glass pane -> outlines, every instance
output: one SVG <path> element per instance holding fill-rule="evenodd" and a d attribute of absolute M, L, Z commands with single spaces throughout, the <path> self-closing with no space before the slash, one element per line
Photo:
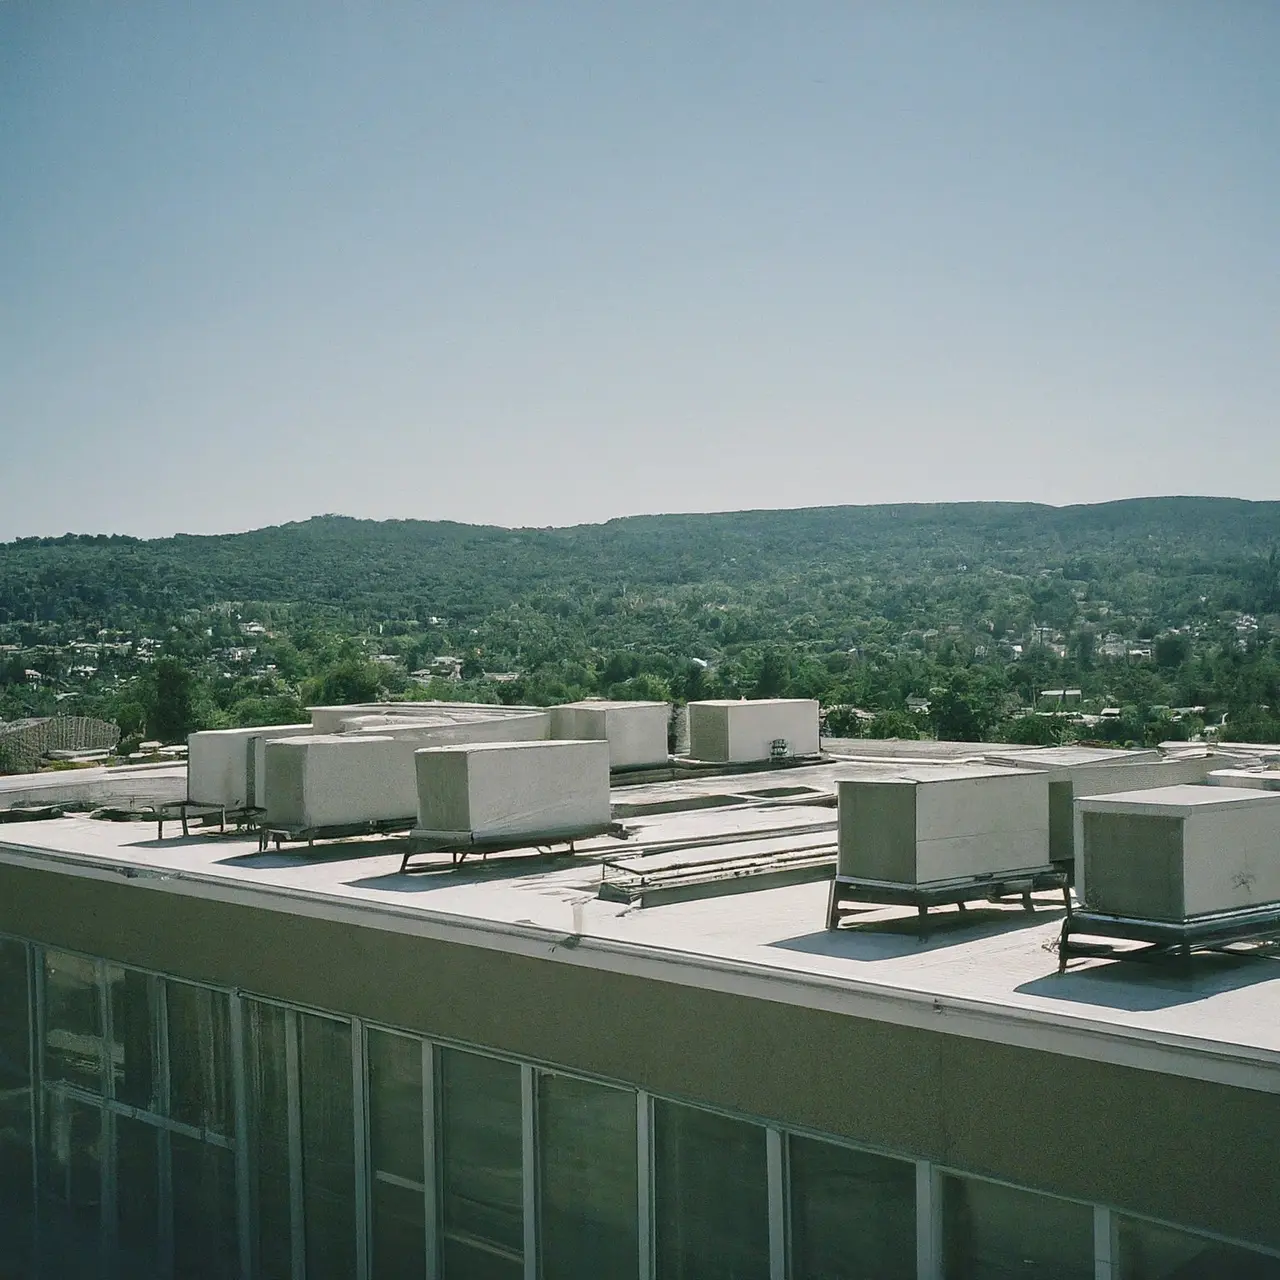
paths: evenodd
<path fill-rule="evenodd" d="M 233 1280 L 238 1271 L 234 1154 L 229 1149 L 173 1133 L 170 1138 L 173 1182 L 174 1258 L 175 1274 L 185 1280 Z"/>
<path fill-rule="evenodd" d="M 406 1188 L 375 1177 L 372 1188 L 373 1208 L 373 1248 L 372 1273 L 376 1280 L 420 1280 L 426 1273 L 424 1194 L 421 1189 Z"/>
<path fill-rule="evenodd" d="M 945 1273 L 980 1280 L 1004 1280 L 1008 1277 L 1036 1276 L 1037 1280 L 1093 1280 L 1093 1207 L 973 1179 L 946 1176 L 943 1188 Z"/>
<path fill-rule="evenodd" d="M 117 1215 L 120 1256 L 119 1274 L 142 1277 L 158 1273 L 159 1209 L 158 1173 L 160 1131 L 142 1122 L 123 1116 L 116 1116 L 117 1182 Z"/>
<path fill-rule="evenodd" d="M 45 1233 L 48 1240 L 67 1252 L 68 1256 L 91 1257 L 96 1254 L 100 1233 L 102 1145 L 102 1114 L 98 1107 L 80 1102 L 54 1091 L 46 1091 L 45 1098 L 41 1157 L 41 1188 L 47 1207 L 50 1230 Z"/>
<path fill-rule="evenodd" d="M 20 943 L 0 939 L 0 1224 L 0 1275 L 20 1275 L 29 1272 L 34 1203 L 32 1180 L 29 998 L 26 948 Z"/>
<path fill-rule="evenodd" d="M 347 1280 L 355 1274 L 355 1171 L 351 1025 L 326 1018 L 300 1014 L 300 1079 L 307 1280 Z"/>
<path fill-rule="evenodd" d="M 170 1087 L 170 1116 L 191 1126 L 229 1137 L 232 1129 L 231 1080 L 229 1042 L 229 1000 L 225 993 L 171 980 L 165 984 L 167 1016 Z"/>
<path fill-rule="evenodd" d="M 537 1116 L 540 1181 L 541 1242 L 543 1273 L 561 1280 L 594 1280 L 598 1277 L 635 1278 L 638 1266 L 636 1095 L 632 1093 L 554 1074 L 540 1078 Z"/>
<path fill-rule="evenodd" d="M 769 1280 L 767 1160 L 765 1130 L 757 1125 L 658 1100 L 654 1107 L 657 1268 L 659 1280 Z"/>
<path fill-rule="evenodd" d="M 50 951 L 45 956 L 45 1080 L 66 1081 L 97 1093 L 101 1093 L 101 1062 L 102 1032 L 96 966 L 94 960 Z"/>
<path fill-rule="evenodd" d="M 1121 1280 L 1217 1280 L 1221 1277 L 1230 1277 L 1234 1280 L 1280 1280 L 1280 1258 L 1259 1254 L 1244 1248 L 1220 1243 L 1170 1228 L 1136 1220 L 1116 1217 Z"/>
<path fill-rule="evenodd" d="M 423 1183 L 423 1152 L 422 1043 L 408 1037 L 371 1030 L 367 1037 L 372 1168 L 419 1184 Z"/>
<path fill-rule="evenodd" d="M 155 980 L 144 974 L 107 964 L 105 974 L 111 1001 L 113 1042 L 110 1047 L 111 1070 L 114 1076 L 115 1098 L 137 1108 L 153 1112 L 158 1109 L 153 1068 L 153 1038 L 152 993 Z"/>
<path fill-rule="evenodd" d="M 485 1280 L 489 1277 L 520 1277 L 523 1245 L 521 1084 L 519 1066 L 478 1055 L 454 1050 L 440 1050 L 443 1233 L 445 1240 L 445 1274 L 448 1280 Z"/>
<path fill-rule="evenodd" d="M 411 1279 L 425 1275 L 425 1192 L 423 1186 L 423 1135 L 422 1044 L 416 1039 L 370 1029 L 367 1038 L 369 1089 L 370 1153 L 373 1176 L 373 1275 L 379 1280 Z"/>
<path fill-rule="evenodd" d="M 915 1166 L 911 1163 L 852 1150 L 822 1141 L 793 1137 L 789 1141 L 793 1280 L 912 1280 L 916 1274 Z"/>
<path fill-rule="evenodd" d="M 251 1200 L 255 1214 L 252 1231 L 258 1275 L 264 1280 L 291 1280 L 291 1245 L 286 1025 L 285 1010 L 248 1000 L 244 1002 L 247 1033 L 247 1084 L 250 1142 Z"/>

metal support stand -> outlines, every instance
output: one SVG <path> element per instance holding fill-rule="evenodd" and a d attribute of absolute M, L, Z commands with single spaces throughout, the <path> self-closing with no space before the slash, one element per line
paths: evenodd
<path fill-rule="evenodd" d="M 982 901 L 999 903 L 1011 897 L 1019 897 L 1025 912 L 1034 913 L 1033 892 L 1061 891 L 1066 908 L 1070 913 L 1069 872 L 1047 866 L 1005 875 L 986 875 L 921 885 L 897 884 L 837 875 L 833 878 L 829 895 L 826 922 L 828 930 L 836 930 L 852 911 L 842 904 L 849 902 L 916 907 L 922 925 L 927 931 L 930 908 L 954 904 L 963 913 L 968 903 Z"/>
<path fill-rule="evenodd" d="M 1069 909 L 1063 923 L 1058 945 L 1058 974 L 1064 973 L 1069 958 L 1086 956 L 1119 959 L 1149 958 L 1159 955 L 1176 955 L 1187 961 L 1193 950 L 1225 951 L 1234 943 L 1258 941 L 1280 941 L 1280 905 L 1272 904 L 1266 906 L 1218 913 L 1186 921 L 1161 921 L 1134 919 L 1095 912 Z M 1148 944 L 1139 948 L 1114 947 L 1104 944 L 1073 941 L 1073 935 L 1109 938 Z"/>
<path fill-rule="evenodd" d="M 265 817 L 265 809 L 252 806 L 229 808 L 223 805 L 182 800 L 156 806 L 155 813 L 158 831 L 157 839 L 163 839 L 164 822 L 178 820 L 181 824 L 183 837 L 189 836 L 191 819 L 197 819 L 202 826 L 211 826 L 216 819 L 220 833 L 225 831 L 228 820 L 238 828 L 257 828 Z"/>
<path fill-rule="evenodd" d="M 305 841 L 310 848 L 319 840 L 335 840 L 367 835 L 386 835 L 406 832 L 413 827 L 413 819 L 381 820 L 339 825 L 307 827 L 260 827 L 259 832 L 259 852 L 266 852 L 271 844 L 279 851 L 284 843 Z"/>
<path fill-rule="evenodd" d="M 564 853 L 569 856 L 576 854 L 576 842 L 597 836 L 606 835 L 625 839 L 629 833 L 621 823 L 613 822 L 571 834 L 540 837 L 536 835 L 489 840 L 442 839 L 426 835 L 412 838 L 403 855 L 400 870 L 401 875 L 427 871 L 427 867 L 410 867 L 411 859 L 418 856 L 437 853 L 450 853 L 452 867 L 460 866 L 467 856 L 479 855 L 483 859 L 491 853 L 504 853 L 536 850 L 544 857 L 553 856 L 556 847 L 563 847 Z"/>

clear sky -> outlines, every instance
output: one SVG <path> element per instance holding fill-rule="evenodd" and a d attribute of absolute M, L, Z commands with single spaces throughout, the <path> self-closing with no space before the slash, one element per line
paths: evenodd
<path fill-rule="evenodd" d="M 0 538 L 75 530 L 155 534 L 243 529 L 321 513 L 559 525 L 640 512 L 968 498 L 1077 502 L 1165 492 L 1280 498 L 1280 7 L 1272 0 L 973 2 L 429 2 L 8 0 L 0 5 Z"/>

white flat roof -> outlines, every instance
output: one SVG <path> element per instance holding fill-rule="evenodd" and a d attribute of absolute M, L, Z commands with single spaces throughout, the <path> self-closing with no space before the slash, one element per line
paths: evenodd
<path fill-rule="evenodd" d="M 626 863 L 648 855 L 658 865 L 802 849 L 836 851 L 835 813 L 798 797 L 758 798 L 794 788 L 831 792 L 838 765 L 700 778 L 614 790 L 615 804 L 694 796 L 713 806 L 625 818 L 633 838 L 595 837 L 578 845 L 578 857 L 547 861 L 520 854 L 451 869 L 448 854 L 423 856 L 426 873 L 399 875 L 401 842 L 366 839 L 258 852 L 256 836 L 172 835 L 158 841 L 153 825 L 73 818 L 0 827 L 0 861 L 108 880 L 124 877 L 140 889 L 218 899 L 692 985 L 1280 1093 L 1280 963 L 1262 956 L 1198 956 L 1188 974 L 1158 965 L 1078 960 L 1060 977 L 1054 947 L 1061 921 L 1061 900 L 1043 895 L 1035 917 L 1013 907 L 973 907 L 964 915 L 942 908 L 930 935 L 921 936 L 914 908 L 870 907 L 835 934 L 825 929 L 827 883 L 811 883 L 643 908 L 598 899 L 603 857 Z M 1187 787 L 1197 798 L 1221 802 L 1224 789 Z"/>

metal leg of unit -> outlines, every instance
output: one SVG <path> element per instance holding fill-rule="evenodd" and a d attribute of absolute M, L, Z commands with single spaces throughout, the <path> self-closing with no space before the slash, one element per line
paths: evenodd
<path fill-rule="evenodd" d="M 827 909 L 827 930 L 833 930 L 839 928 L 839 898 L 837 882 L 833 879 L 830 888 Z"/>

